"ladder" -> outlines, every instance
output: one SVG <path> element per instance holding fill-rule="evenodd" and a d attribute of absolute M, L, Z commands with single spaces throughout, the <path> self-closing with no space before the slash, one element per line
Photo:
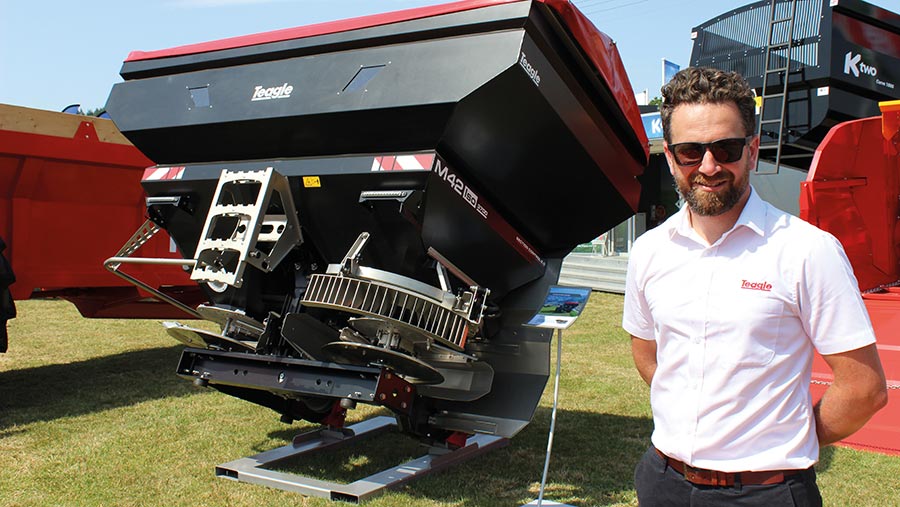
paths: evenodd
<path fill-rule="evenodd" d="M 240 287 L 243 282 L 243 273 L 248 264 L 264 272 L 271 272 L 292 249 L 303 241 L 301 230 L 288 179 L 270 167 L 261 170 L 241 171 L 222 170 L 194 257 L 195 263 L 190 279 L 207 283 L 210 288 L 218 292 L 224 291 L 228 286 Z"/>
<path fill-rule="evenodd" d="M 770 13 L 769 28 L 765 54 L 765 61 L 757 135 L 762 139 L 763 134 L 767 134 L 775 140 L 760 144 L 760 150 L 775 150 L 774 171 L 766 174 L 777 174 L 781 163 L 787 111 L 789 76 L 793 43 L 794 22 L 797 0 L 770 0 Z M 779 3 L 790 3 L 788 16 L 780 17 L 777 9 Z M 765 113 L 770 105 L 777 106 L 775 118 L 766 119 Z M 778 76 L 782 79 L 781 86 L 772 94 L 770 82 L 775 81 Z M 774 56 L 778 63 L 773 62 Z M 783 58 L 779 53 L 783 53 Z"/>

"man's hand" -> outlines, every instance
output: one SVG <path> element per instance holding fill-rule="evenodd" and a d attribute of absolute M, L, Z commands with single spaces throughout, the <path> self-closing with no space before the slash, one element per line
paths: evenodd
<path fill-rule="evenodd" d="M 640 375 L 649 386 L 657 368 L 657 360 L 656 356 L 657 346 L 655 340 L 645 340 L 632 336 L 632 352 L 635 365 Z"/>
<path fill-rule="evenodd" d="M 833 372 L 834 381 L 814 408 L 817 436 L 821 446 L 831 444 L 849 436 L 862 427 L 875 413 L 886 405 L 888 399 L 885 375 L 877 352 L 876 345 L 871 345 L 847 352 L 822 356 Z"/>

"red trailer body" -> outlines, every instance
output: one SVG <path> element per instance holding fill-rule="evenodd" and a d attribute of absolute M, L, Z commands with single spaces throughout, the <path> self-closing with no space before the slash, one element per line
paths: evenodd
<path fill-rule="evenodd" d="M 154 164 L 121 135 L 111 120 L 0 104 L 0 236 L 7 244 L 6 255 L 18 280 L 9 287 L 15 300 L 37 297 L 62 297 L 73 302 L 85 317 L 184 318 L 184 314 L 175 307 L 161 303 L 142 294 L 132 285 L 105 270 L 103 264 L 145 220 L 144 194 L 140 184 L 144 169 Z M 176 267 L 134 266 L 127 270 L 150 285 L 192 300 L 204 301 L 186 273 Z M 180 258 L 164 233 L 145 244 L 141 252 L 151 256 Z"/>
<path fill-rule="evenodd" d="M 854 269 L 877 337 L 877 347 L 888 379 L 889 401 L 887 407 L 875 415 L 860 431 L 842 442 L 851 447 L 900 455 L 900 330 L 900 267 L 897 262 L 900 251 L 900 125 L 900 101 L 881 103 L 882 116 L 842 123 L 832 129 L 817 149 L 806 181 L 801 185 L 800 202 L 801 218 L 835 235 L 842 243 Z M 812 395 L 818 400 L 834 378 L 822 358 L 817 356 L 813 366 Z"/>

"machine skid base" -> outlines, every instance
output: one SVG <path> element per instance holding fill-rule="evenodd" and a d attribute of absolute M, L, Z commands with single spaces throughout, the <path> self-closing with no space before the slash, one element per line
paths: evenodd
<path fill-rule="evenodd" d="M 252 456 L 225 463 L 216 467 L 216 476 L 239 481 L 262 485 L 312 496 L 355 503 L 359 503 L 382 493 L 388 488 L 396 487 L 406 482 L 482 454 L 493 449 L 504 447 L 509 443 L 507 438 L 479 434 L 468 438 L 465 446 L 440 454 L 429 454 L 348 484 L 326 481 L 298 475 L 270 470 L 266 468 L 278 462 L 304 454 L 351 444 L 361 438 L 386 431 L 396 426 L 395 418 L 387 416 L 378 416 L 351 426 L 342 431 L 322 429 L 299 435 L 291 444 Z"/>

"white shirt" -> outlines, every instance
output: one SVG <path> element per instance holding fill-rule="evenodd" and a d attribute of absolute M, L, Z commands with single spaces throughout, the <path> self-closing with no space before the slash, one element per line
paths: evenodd
<path fill-rule="evenodd" d="M 628 266 L 623 328 L 637 338 L 656 341 L 658 366 L 651 384 L 651 404 L 654 420 L 653 443 L 661 452 L 696 467 L 728 472 L 807 468 L 819 460 L 810 389 L 813 349 L 824 355 L 850 351 L 876 342 L 849 260 L 835 237 L 762 201 L 753 189 L 736 225 L 710 246 L 691 227 L 686 207 L 635 241 Z"/>

